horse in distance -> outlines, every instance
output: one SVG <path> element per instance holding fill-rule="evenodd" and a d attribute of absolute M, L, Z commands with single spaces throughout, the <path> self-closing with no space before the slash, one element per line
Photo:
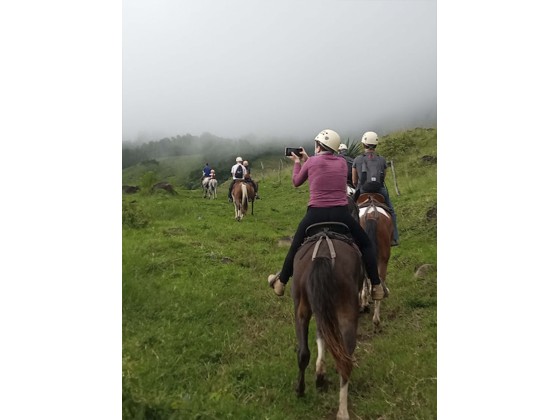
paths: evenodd
<path fill-rule="evenodd" d="M 232 190 L 232 194 L 235 213 L 235 218 L 237 221 L 241 221 L 246 213 L 247 213 L 249 200 L 251 203 L 251 213 L 253 216 L 253 206 L 255 194 L 253 187 L 249 184 L 245 182 L 241 181 L 236 181 Z"/>
<path fill-rule="evenodd" d="M 209 177 L 206 177 L 202 180 L 203 198 L 216 199 L 217 197 L 217 179 Z"/>

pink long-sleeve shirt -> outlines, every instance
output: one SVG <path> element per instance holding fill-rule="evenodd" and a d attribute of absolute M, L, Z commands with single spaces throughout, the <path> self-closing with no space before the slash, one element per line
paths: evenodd
<path fill-rule="evenodd" d="M 332 154 L 321 154 L 310 157 L 303 165 L 296 162 L 294 165 L 292 180 L 294 186 L 298 187 L 303 184 L 309 178 L 309 185 L 310 195 L 308 206 L 322 208 L 340 206 L 346 206 L 348 203 L 346 188 L 347 165 L 345 160 Z"/>

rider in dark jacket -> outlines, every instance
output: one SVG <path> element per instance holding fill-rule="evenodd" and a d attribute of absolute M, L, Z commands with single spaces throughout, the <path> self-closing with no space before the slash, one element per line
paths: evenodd
<path fill-rule="evenodd" d="M 354 159 L 351 157 L 347 155 L 347 153 L 348 149 L 346 144 L 341 143 L 338 150 L 339 154 L 339 156 L 343 157 L 346 160 L 348 169 L 347 174 L 347 184 L 351 186 L 353 185 L 352 182 L 352 167 Z"/>
<path fill-rule="evenodd" d="M 395 246 L 399 245 L 399 237 L 397 225 L 397 216 L 390 199 L 388 191 L 385 184 L 385 174 L 387 167 L 386 159 L 376 154 L 376 149 L 378 142 L 378 136 L 374 131 L 364 133 L 361 143 L 364 147 L 365 153 L 358 156 L 354 159 L 352 175 L 353 179 L 353 184 L 357 187 L 353 198 L 356 202 L 361 192 L 365 192 L 364 184 L 373 184 L 378 185 L 379 192 L 383 195 L 385 202 L 390 209 L 393 222 L 393 238 L 391 246 Z"/>

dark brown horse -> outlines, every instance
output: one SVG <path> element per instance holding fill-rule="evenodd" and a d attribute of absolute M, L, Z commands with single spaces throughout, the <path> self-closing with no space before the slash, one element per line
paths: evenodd
<path fill-rule="evenodd" d="M 387 270 L 391 252 L 391 243 L 393 235 L 393 225 L 391 216 L 388 208 L 384 203 L 383 195 L 376 193 L 364 193 L 359 197 L 357 202 L 360 216 L 360 223 L 370 239 L 374 244 L 377 254 L 377 264 L 379 276 L 384 285 L 386 281 Z M 374 302 L 374 312 L 372 320 L 376 332 L 381 331 L 380 314 L 380 310 L 381 302 L 380 293 L 373 293 L 370 279 L 365 278 L 363 287 L 360 297 L 360 309 L 364 310 L 369 307 L 369 299 L 372 298 Z"/>
<path fill-rule="evenodd" d="M 232 194 L 235 211 L 235 219 L 240 222 L 248 210 L 248 203 L 251 202 L 251 213 L 253 216 L 253 206 L 255 195 L 252 185 L 242 181 L 236 181 L 232 190 Z"/>
<path fill-rule="evenodd" d="M 332 233 L 319 227 L 320 232 L 307 239 L 295 254 L 292 289 L 295 313 L 295 327 L 298 344 L 298 360 L 299 372 L 296 390 L 297 396 L 303 396 L 305 389 L 305 370 L 310 360 L 310 350 L 308 344 L 308 330 L 311 317 L 315 313 L 318 354 L 316 365 L 316 387 L 322 388 L 326 387 L 325 373 L 326 375 L 325 351 L 329 351 L 334 359 L 340 380 L 338 420 L 349 419 L 347 404 L 349 378 L 353 368 L 353 353 L 355 349 L 359 314 L 358 296 L 363 278 L 362 260 L 358 249 L 347 236 Z M 308 229 L 317 228 L 316 224 Z"/>

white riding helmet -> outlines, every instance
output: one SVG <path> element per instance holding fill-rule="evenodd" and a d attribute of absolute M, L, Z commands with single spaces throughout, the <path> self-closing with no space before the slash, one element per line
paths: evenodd
<path fill-rule="evenodd" d="M 346 144 L 340 144 L 339 148 L 337 149 L 340 151 L 349 149 L 348 148 Z"/>
<path fill-rule="evenodd" d="M 236 162 L 241 162 L 244 160 L 240 157 L 237 157 L 236 160 Z"/>
<path fill-rule="evenodd" d="M 243 166 L 248 166 L 249 162 L 248 164 L 248 161 L 244 160 L 246 161 L 243 161 Z"/>
<path fill-rule="evenodd" d="M 316 136 L 315 141 L 319 142 L 321 145 L 334 152 L 338 151 L 340 144 L 340 136 L 334 131 L 330 129 L 325 129 Z"/>
<path fill-rule="evenodd" d="M 363 137 L 361 142 L 365 145 L 377 145 L 378 143 L 378 134 L 372 131 L 369 131 L 364 133 Z"/>

